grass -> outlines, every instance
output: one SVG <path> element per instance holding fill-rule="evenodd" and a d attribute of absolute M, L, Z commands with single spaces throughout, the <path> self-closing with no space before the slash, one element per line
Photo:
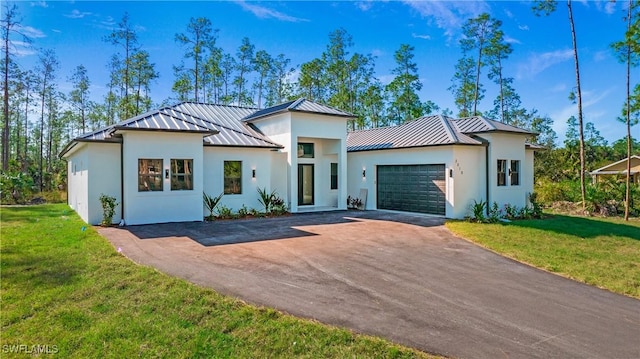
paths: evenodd
<path fill-rule="evenodd" d="M 430 355 L 376 338 L 290 316 L 271 309 L 252 306 L 182 280 L 165 275 L 151 268 L 137 265 L 121 255 L 91 227 L 86 226 L 65 204 L 34 206 L 0 208 L 1 297 L 1 343 L 4 357 L 25 355 L 7 353 L 5 345 L 27 345 L 27 350 L 32 350 L 34 345 L 46 346 L 64 357 L 168 357 L 177 358 L 210 357 L 256 358 L 271 357 L 337 357 L 422 358 Z"/>
<path fill-rule="evenodd" d="M 625 295 L 640 298 L 640 221 L 636 219 L 626 222 L 620 219 L 606 218 L 590 218 L 561 215 L 551 215 L 543 220 L 524 220 L 507 223 L 489 224 L 482 224 L 459 221 L 449 221 L 446 225 L 454 234 L 472 241 L 506 256 L 579 281 Z"/>

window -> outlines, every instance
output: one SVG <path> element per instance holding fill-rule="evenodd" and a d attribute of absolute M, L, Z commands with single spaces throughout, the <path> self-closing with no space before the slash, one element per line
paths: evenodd
<path fill-rule="evenodd" d="M 242 161 L 224 161 L 224 194 L 242 194 Z"/>
<path fill-rule="evenodd" d="M 507 161 L 505 160 L 501 159 L 497 160 L 497 185 L 500 186 L 506 186 L 506 167 Z"/>
<path fill-rule="evenodd" d="M 162 176 L 163 164 L 163 159 L 139 159 L 138 162 L 139 171 L 138 180 L 138 192 L 147 191 L 163 191 L 163 180 Z"/>
<path fill-rule="evenodd" d="M 193 159 L 171 159 L 171 190 L 193 190 Z"/>
<path fill-rule="evenodd" d="M 519 175 L 520 161 L 518 160 L 511 160 L 511 164 L 509 172 L 510 174 L 510 185 L 515 186 L 519 185 Z"/>
<path fill-rule="evenodd" d="M 314 144 L 312 143 L 299 143 L 298 146 L 298 158 L 314 158 Z"/>
<path fill-rule="evenodd" d="M 336 163 L 331 163 L 331 175 L 330 179 L 331 185 L 330 189 L 338 189 L 338 164 Z"/>

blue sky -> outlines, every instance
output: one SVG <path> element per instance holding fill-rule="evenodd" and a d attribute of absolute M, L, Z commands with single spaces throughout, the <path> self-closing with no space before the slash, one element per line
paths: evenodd
<path fill-rule="evenodd" d="M 458 44 L 460 29 L 465 20 L 486 11 L 502 21 L 506 39 L 513 45 L 513 52 L 505 64 L 505 75 L 514 78 L 514 85 L 526 109 L 534 108 L 553 119 L 560 141 L 564 138 L 567 118 L 577 113 L 576 106 L 568 100 L 568 94 L 575 86 L 575 75 L 566 3 L 560 2 L 557 12 L 547 17 L 537 17 L 530 11 L 531 3 L 523 1 L 248 1 L 204 1 L 190 2 L 156 1 L 129 2 L 123 1 L 25 1 L 17 3 L 22 17 L 23 30 L 33 38 L 32 46 L 15 42 L 16 59 L 24 69 L 32 68 L 37 61 L 37 48 L 54 48 L 62 65 L 58 73 L 59 88 L 67 93 L 70 89 L 68 78 L 76 66 L 82 64 L 87 68 L 92 84 L 92 99 L 102 100 L 108 80 L 106 64 L 117 48 L 101 40 L 113 30 L 126 11 L 136 28 L 141 46 L 148 51 L 161 77 L 152 85 L 151 96 L 158 103 L 171 96 L 173 77 L 172 66 L 181 63 L 183 48 L 173 40 L 176 33 L 185 31 L 190 17 L 208 17 L 219 32 L 217 45 L 234 55 L 243 37 L 248 37 L 258 50 L 263 49 L 274 55 L 284 53 L 296 66 L 320 56 L 328 42 L 328 34 L 341 26 L 353 36 L 353 52 L 376 55 L 376 75 L 384 84 L 392 80 L 393 54 L 405 42 L 415 47 L 415 57 L 423 85 L 422 100 L 432 100 L 441 107 L 456 110 L 449 89 L 455 63 L 461 54 Z M 625 28 L 623 18 L 627 1 L 575 1 L 573 6 L 579 47 L 585 121 L 592 122 L 610 143 L 626 135 L 624 125 L 617 121 L 625 94 L 625 67 L 614 59 L 609 44 L 621 38 Z M 483 73 L 483 78 L 487 91 L 479 108 L 484 111 L 493 107 L 496 90 Z M 632 73 L 632 84 L 638 83 L 640 70 Z M 640 138 L 640 125 L 632 129 L 633 137 Z"/>

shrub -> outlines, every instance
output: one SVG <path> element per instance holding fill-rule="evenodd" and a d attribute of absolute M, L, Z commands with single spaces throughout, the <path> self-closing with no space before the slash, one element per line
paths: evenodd
<path fill-rule="evenodd" d="M 224 205 L 221 205 L 217 207 L 218 218 L 226 219 L 233 218 L 233 214 L 232 210 L 228 207 Z"/>
<path fill-rule="evenodd" d="M 242 218 L 247 217 L 249 213 L 249 209 L 243 204 L 241 208 L 238 211 L 238 216 Z"/>
<path fill-rule="evenodd" d="M 262 189 L 258 188 L 257 189 L 259 196 L 259 202 L 263 205 L 265 209 L 265 213 L 269 213 L 271 211 L 272 203 L 275 198 L 277 198 L 277 195 L 275 190 L 270 193 L 267 191 L 266 187 Z"/>
<path fill-rule="evenodd" d="M 1 203 L 6 204 L 25 203 L 28 197 L 30 197 L 33 192 L 34 187 L 33 179 L 29 176 L 21 172 L 11 172 L 7 173 L 3 173 L 0 178 L 0 189 Z"/>
<path fill-rule="evenodd" d="M 471 208 L 472 210 L 473 215 L 472 219 L 476 222 L 486 222 L 485 211 L 486 202 L 485 202 L 481 200 L 478 202 L 474 200 L 474 203 Z"/>
<path fill-rule="evenodd" d="M 209 211 L 210 212 L 208 218 L 211 219 L 214 217 L 213 214 L 220 201 L 223 196 L 223 193 L 221 193 L 217 196 L 216 197 L 212 197 L 203 192 L 203 200 L 206 207 Z"/>
<path fill-rule="evenodd" d="M 487 221 L 491 223 L 497 223 L 502 216 L 502 215 L 501 211 L 497 202 L 494 201 L 489 210 Z"/>
<path fill-rule="evenodd" d="M 112 196 L 101 194 L 99 198 L 102 206 L 103 212 L 103 216 L 102 220 L 101 225 L 105 226 L 109 226 L 112 224 L 112 220 L 115 213 L 115 208 L 117 205 L 116 198 Z"/>

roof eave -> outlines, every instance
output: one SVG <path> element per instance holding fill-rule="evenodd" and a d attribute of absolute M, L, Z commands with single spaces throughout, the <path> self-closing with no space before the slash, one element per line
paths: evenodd
<path fill-rule="evenodd" d="M 469 143 L 453 142 L 455 143 L 434 144 L 409 146 L 397 147 L 377 148 L 365 149 L 349 150 L 349 148 L 347 145 L 347 152 L 363 152 L 370 151 L 391 150 L 409 149 L 422 148 L 434 147 L 451 146 L 484 146 L 483 143 L 472 144 L 474 143 Z"/>
<path fill-rule="evenodd" d="M 115 126 L 112 133 L 116 133 L 118 131 L 137 131 L 160 132 L 183 133 L 203 134 L 201 135 L 205 136 L 214 135 L 221 133 L 217 130 L 195 130 L 173 129 L 147 128 L 143 128 L 122 126 L 121 126 Z"/>

